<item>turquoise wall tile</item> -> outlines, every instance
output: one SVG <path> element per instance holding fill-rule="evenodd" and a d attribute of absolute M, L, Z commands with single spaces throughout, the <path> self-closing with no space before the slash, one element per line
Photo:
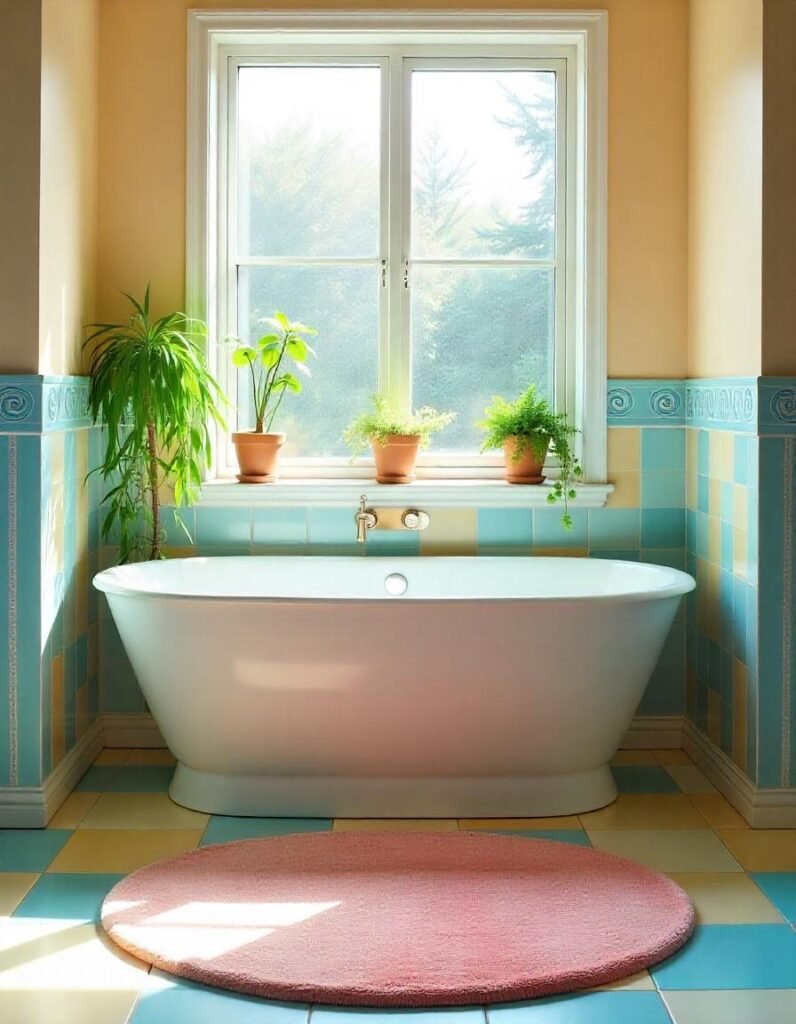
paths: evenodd
<path fill-rule="evenodd" d="M 721 645 L 728 651 L 733 651 L 734 645 L 734 610 L 733 606 L 734 598 L 734 582 L 732 572 L 723 569 L 720 573 L 720 594 L 719 592 Z"/>
<path fill-rule="evenodd" d="M 697 518 L 697 512 L 692 509 L 686 509 L 686 549 L 688 553 L 695 554 L 697 550 L 696 528 Z"/>
<path fill-rule="evenodd" d="M 284 507 L 286 508 L 262 508 L 254 509 L 253 518 L 253 541 L 256 546 L 282 547 L 293 547 L 307 543 L 307 510 L 303 508 Z"/>
<path fill-rule="evenodd" d="M 640 554 L 638 550 L 607 549 L 603 550 L 599 549 L 595 549 L 589 552 L 589 556 L 597 559 L 601 559 L 627 561 L 634 561 L 636 562 L 640 560 Z"/>
<path fill-rule="evenodd" d="M 733 652 L 740 661 L 747 662 L 747 595 L 748 585 L 741 577 L 733 576 Z"/>
<path fill-rule="evenodd" d="M 681 469 L 672 471 L 646 471 L 641 473 L 640 498 L 642 508 L 670 508 L 685 505 L 685 474 Z"/>
<path fill-rule="evenodd" d="M 696 519 L 696 545 L 695 552 L 698 557 L 703 559 L 707 559 L 709 550 L 709 517 L 705 512 L 699 511 L 695 513 Z"/>
<path fill-rule="evenodd" d="M 364 554 L 361 549 L 366 545 L 357 545 L 356 538 L 355 509 L 314 507 L 308 510 L 308 542 L 314 553 Z"/>
<path fill-rule="evenodd" d="M 384 531 L 375 533 L 368 538 L 364 553 L 366 557 L 393 556 L 416 556 L 420 554 L 420 534 L 416 531 Z"/>
<path fill-rule="evenodd" d="M 709 512 L 709 476 L 700 474 L 697 479 L 697 509 L 706 516 Z"/>
<path fill-rule="evenodd" d="M 725 481 L 720 481 L 720 519 L 724 522 L 732 523 L 733 519 L 733 485 Z"/>
<path fill-rule="evenodd" d="M 586 509 L 571 509 L 570 513 L 572 517 L 572 530 L 565 530 L 561 522 L 562 508 L 557 506 L 554 508 L 533 510 L 533 535 L 535 548 L 586 548 L 588 541 L 588 518 Z"/>
<path fill-rule="evenodd" d="M 176 507 L 170 506 L 162 509 L 162 520 L 164 531 L 164 541 L 167 546 L 180 547 L 190 546 L 196 542 L 196 516 L 197 510 L 193 507 Z"/>
<path fill-rule="evenodd" d="M 742 434 L 736 434 L 734 438 L 734 463 L 733 468 L 734 482 L 740 484 L 747 484 L 748 480 L 748 471 L 747 466 L 749 445 L 756 442 Z"/>
<path fill-rule="evenodd" d="M 700 428 L 697 435 L 697 443 L 698 459 L 697 470 L 699 474 L 707 476 L 710 471 L 709 457 L 710 441 L 710 436 L 709 431 Z"/>
<path fill-rule="evenodd" d="M 685 554 L 682 547 L 664 548 L 651 548 L 647 549 L 642 547 L 640 551 L 640 561 L 669 567 L 685 572 L 686 560 Z M 682 614 L 683 604 L 681 604 L 678 615 Z"/>
<path fill-rule="evenodd" d="M 685 540 L 685 517 L 683 508 L 668 508 L 643 509 L 641 513 L 641 548 L 668 548 L 683 547 Z"/>
<path fill-rule="evenodd" d="M 639 547 L 640 539 L 640 511 L 636 509 L 590 509 L 588 513 L 588 541 L 590 549 L 626 549 L 633 550 Z"/>
<path fill-rule="evenodd" d="M 685 466 L 685 429 L 681 427 L 670 427 L 663 429 L 656 427 L 643 427 L 641 431 L 641 472 L 652 471 L 664 471 L 683 470 Z"/>
<path fill-rule="evenodd" d="M 252 510 L 244 507 L 220 508 L 199 507 L 196 511 L 196 532 L 195 543 L 197 547 L 205 547 L 221 545 L 245 548 L 251 546 L 251 526 Z"/>
<path fill-rule="evenodd" d="M 106 661 L 103 656 L 102 667 L 101 699 L 103 711 L 114 713 L 130 712 L 139 713 L 145 711 L 145 702 L 132 668 L 128 660 Z"/>
<path fill-rule="evenodd" d="M 734 562 L 734 532 L 732 523 L 722 521 L 720 525 L 720 549 L 721 565 L 724 570 L 732 571 Z"/>
<path fill-rule="evenodd" d="M 481 508 L 477 511 L 477 545 L 480 552 L 485 547 L 493 548 L 508 547 L 514 549 L 530 549 L 533 545 L 533 517 L 531 509 L 507 509 Z"/>

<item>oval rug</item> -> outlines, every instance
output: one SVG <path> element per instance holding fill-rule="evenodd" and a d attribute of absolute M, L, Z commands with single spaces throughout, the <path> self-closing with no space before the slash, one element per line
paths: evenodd
<path fill-rule="evenodd" d="M 163 970 L 205 984 L 277 1000 L 382 1007 L 450 1006 L 516 1000 L 596 986 L 620 979 L 670 955 L 686 941 L 693 928 L 693 910 L 686 894 L 669 879 L 623 858 L 563 843 L 478 833 L 350 832 L 293 835 L 209 846 L 138 870 L 113 887 L 102 907 L 102 924 L 112 939 L 125 950 Z"/>

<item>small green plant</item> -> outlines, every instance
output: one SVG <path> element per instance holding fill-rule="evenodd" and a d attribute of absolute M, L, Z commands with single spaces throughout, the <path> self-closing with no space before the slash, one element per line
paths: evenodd
<path fill-rule="evenodd" d="M 235 346 L 232 356 L 233 364 L 239 368 L 249 368 L 255 423 L 254 433 L 266 433 L 270 431 L 286 391 L 300 393 L 302 389 L 301 381 L 291 371 L 281 369 L 286 358 L 290 360 L 294 368 L 306 376 L 311 376 L 306 363 L 309 356 L 314 356 L 315 352 L 307 342 L 305 336 L 318 334 L 316 330 L 297 321 L 291 321 L 283 312 L 276 312 L 273 317 L 264 318 L 263 322 L 276 329 L 276 333 L 272 332 L 264 335 L 252 346 L 241 343 L 239 339 L 229 339 Z"/>
<path fill-rule="evenodd" d="M 551 445 L 559 465 L 559 478 L 553 482 L 547 501 L 552 505 L 561 499 L 565 505 L 561 520 L 566 530 L 572 529 L 572 519 L 568 507 L 568 501 L 577 495 L 572 483 L 582 476 L 582 470 L 573 450 L 572 440 L 577 431 L 568 422 L 566 414 L 554 412 L 545 398 L 537 397 L 535 385 L 530 385 L 515 401 L 510 402 L 501 397 L 495 397 L 476 426 L 486 432 L 481 451 L 501 448 L 508 438 L 516 438 L 517 443 L 511 457 L 515 463 L 528 451 L 532 451 L 536 458 L 543 461 Z"/>
<path fill-rule="evenodd" d="M 392 408 L 382 395 L 373 395 L 372 400 L 372 409 L 362 413 L 354 418 L 344 432 L 343 436 L 354 457 L 365 452 L 370 441 L 385 445 L 390 436 L 397 435 L 419 436 L 421 445 L 427 447 L 431 435 L 451 423 L 456 415 L 452 413 L 440 413 L 429 407 L 420 408 L 411 413 L 401 413 Z"/>
<path fill-rule="evenodd" d="M 210 421 L 223 425 L 222 407 L 226 402 L 207 366 L 201 341 L 208 331 L 204 322 L 177 311 L 153 320 L 150 311 L 150 289 L 148 285 L 142 302 L 123 292 L 133 307 L 130 320 L 120 323 L 97 323 L 86 326 L 92 332 L 83 344 L 89 351 L 90 394 L 89 405 L 94 422 L 103 424 L 106 438 L 103 462 L 94 469 L 110 487 L 101 501 L 108 507 L 101 528 L 105 538 L 118 526 L 121 563 L 143 555 L 154 560 L 162 557 L 163 530 L 161 520 L 160 487 L 171 485 L 176 506 L 193 503 L 202 481 L 202 465 L 211 463 Z M 188 533 L 175 510 L 176 521 Z"/>

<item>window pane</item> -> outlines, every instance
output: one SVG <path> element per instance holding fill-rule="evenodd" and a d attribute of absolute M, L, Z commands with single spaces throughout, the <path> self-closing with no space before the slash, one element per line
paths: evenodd
<path fill-rule="evenodd" d="M 371 67 L 281 67 L 242 68 L 239 73 L 238 110 L 238 252 L 239 256 L 345 256 L 370 257 L 378 255 L 380 136 L 380 69 Z"/>
<path fill-rule="evenodd" d="M 303 381 L 303 391 L 298 396 L 288 392 L 280 408 L 274 428 L 288 433 L 285 456 L 330 456 L 348 453 L 340 435 L 354 411 L 364 407 L 377 388 L 378 360 L 378 310 L 379 274 L 376 267 L 258 267 L 240 269 L 238 281 L 239 334 L 252 342 L 273 329 L 257 322 L 277 310 L 318 329 L 318 336 L 310 340 L 318 357 L 307 362 L 313 376 Z M 239 429 L 250 429 L 253 425 L 248 370 L 238 375 L 239 411 Z"/>
<path fill-rule="evenodd" d="M 547 269 L 505 268 L 415 267 L 412 280 L 413 406 L 427 405 L 457 413 L 456 421 L 431 441 L 436 450 L 459 451 L 478 451 L 482 437 L 474 425 L 493 395 L 514 399 L 530 382 L 535 382 L 540 393 L 552 400 L 554 385 L 554 271 Z"/>
<path fill-rule="evenodd" d="M 494 257 L 551 258 L 554 254 L 555 177 L 555 73 L 536 71 L 415 71 L 412 76 L 412 246 L 414 257 Z"/>

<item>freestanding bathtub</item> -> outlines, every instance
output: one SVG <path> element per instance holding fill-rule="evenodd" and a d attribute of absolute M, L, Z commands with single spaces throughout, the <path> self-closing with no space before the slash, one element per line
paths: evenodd
<path fill-rule="evenodd" d="M 126 565 L 100 572 L 93 582 L 107 597 L 125 648 L 162 735 L 178 762 L 170 793 L 176 802 L 201 811 L 234 815 L 407 817 L 546 816 L 582 812 L 610 803 L 617 795 L 608 764 L 632 719 L 683 596 L 695 586 L 692 577 L 676 570 L 649 564 L 576 558 L 516 557 L 451 558 L 241 557 L 182 559 Z"/>

